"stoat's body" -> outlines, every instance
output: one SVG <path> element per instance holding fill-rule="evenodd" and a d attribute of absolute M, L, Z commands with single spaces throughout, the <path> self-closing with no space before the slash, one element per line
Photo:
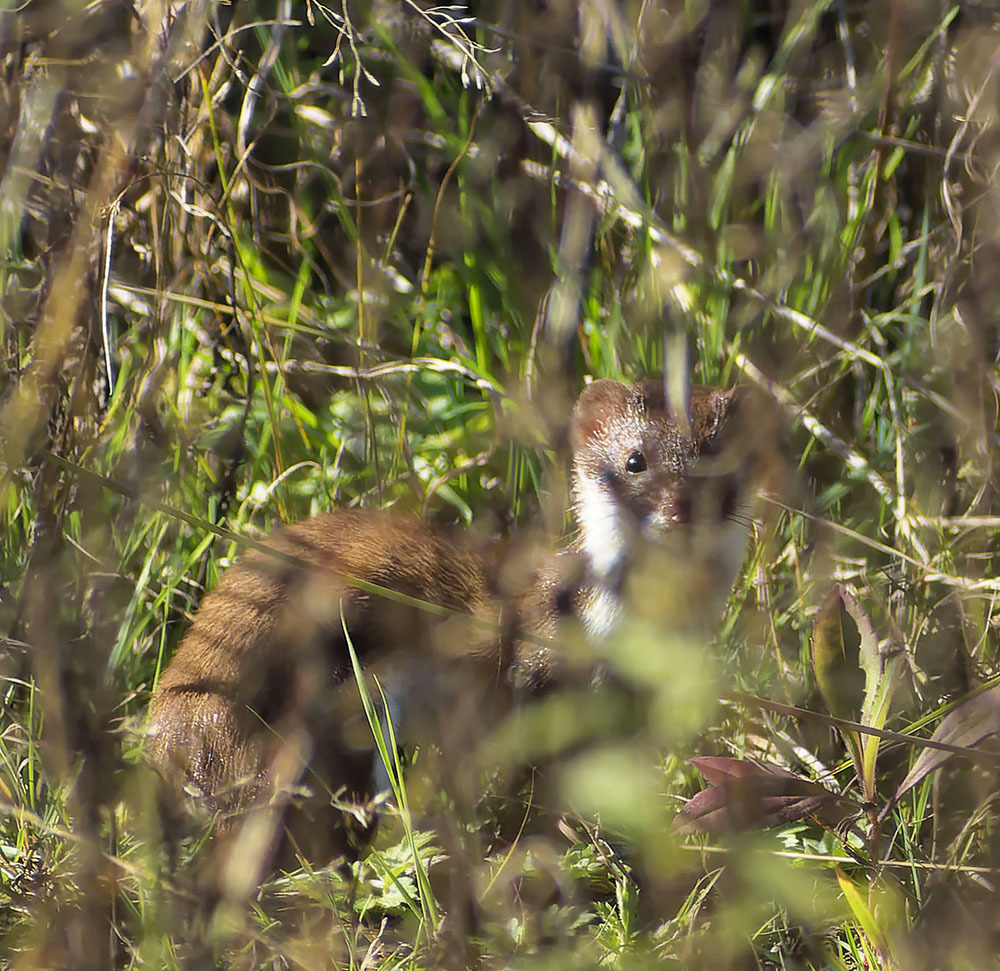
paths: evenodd
<path fill-rule="evenodd" d="M 734 408 L 733 392 L 692 386 L 688 422 L 675 422 L 666 406 L 662 384 L 653 380 L 631 385 L 599 380 L 584 390 L 573 411 L 573 503 L 579 537 L 564 553 L 549 554 L 509 591 L 497 586 L 506 571 L 497 550 L 463 533 L 392 513 L 340 510 L 276 531 L 269 544 L 284 557 L 255 552 L 243 556 L 205 601 L 153 694 L 149 719 L 150 751 L 171 777 L 223 816 L 223 828 L 280 792 L 311 791 L 300 811 L 309 820 L 299 833 L 343 830 L 341 814 L 329 811 L 331 795 L 357 801 L 373 793 L 372 739 L 360 707 L 344 632 L 345 626 L 363 666 L 378 678 L 392 722 L 412 720 L 439 745 L 469 746 L 467 734 L 496 722 L 509 703 L 513 687 L 541 688 L 559 679 L 558 635 L 563 618 L 576 619 L 595 640 L 606 637 L 626 608 L 632 569 L 645 552 L 673 543 L 680 558 L 696 553 L 709 572 L 683 563 L 670 585 L 684 576 L 705 589 L 673 599 L 699 615 L 717 609 L 739 567 L 747 529 L 731 521 L 742 485 L 740 468 L 722 467 L 701 476 L 695 463 L 716 451 Z M 352 587 L 350 577 L 471 616 L 447 618 Z M 702 532 L 711 542 L 706 552 L 697 538 Z"/>

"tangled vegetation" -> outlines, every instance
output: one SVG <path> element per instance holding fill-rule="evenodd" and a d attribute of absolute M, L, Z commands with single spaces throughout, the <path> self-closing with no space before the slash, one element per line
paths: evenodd
<path fill-rule="evenodd" d="M 33 0 L 0 8 L 0 312 L 4 368 L 0 372 L 0 961 L 12 968 L 586 967 L 977 968 L 995 965 L 1000 946 L 996 901 L 1000 674 L 997 652 L 1000 296 L 998 207 L 1000 18 L 991 3 L 938 0 L 491 0 L 433 7 L 410 0 L 208 3 Z M 211 844 L 181 831 L 142 756 L 142 718 L 151 690 L 201 599 L 247 537 L 336 505 L 395 506 L 496 534 L 537 526 L 564 533 L 567 406 L 587 376 L 625 378 L 686 369 L 701 383 L 756 385 L 782 415 L 784 461 L 714 645 L 661 642 L 641 617 L 625 630 L 627 675 L 650 698 L 648 723 L 629 736 L 613 731 L 554 764 L 536 816 L 530 782 L 510 806 L 485 798 L 474 819 L 454 817 L 446 854 L 439 831 L 388 817 L 371 849 L 351 867 L 310 860 L 245 893 L 206 894 Z M 415 818 L 450 818 L 447 797 L 420 787 L 420 758 L 405 782 Z M 560 709 L 571 726 L 599 708 L 598 694 Z"/>

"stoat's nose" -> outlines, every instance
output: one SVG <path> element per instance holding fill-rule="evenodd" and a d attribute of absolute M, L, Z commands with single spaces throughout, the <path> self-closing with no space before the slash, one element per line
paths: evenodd
<path fill-rule="evenodd" d="M 669 501 L 667 507 L 667 519 L 673 525 L 679 526 L 690 525 L 692 518 L 692 504 L 690 494 L 686 488 L 676 491 Z"/>
<path fill-rule="evenodd" d="M 645 512 L 640 518 L 651 532 L 660 532 L 690 525 L 693 517 L 693 505 L 691 496 L 685 484 L 673 483 L 665 485 L 654 494 L 649 496 L 649 503 Z"/>
<path fill-rule="evenodd" d="M 739 506 L 740 498 L 740 484 L 737 477 L 731 474 L 694 475 L 683 482 L 663 486 L 644 519 L 652 530 L 667 530 L 682 527 L 706 527 L 719 525 L 731 519 Z"/>

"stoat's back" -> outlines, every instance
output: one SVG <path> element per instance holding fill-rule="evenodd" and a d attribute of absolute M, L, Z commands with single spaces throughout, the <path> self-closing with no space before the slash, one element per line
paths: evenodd
<path fill-rule="evenodd" d="M 408 680 L 431 691 L 430 672 L 454 667 L 454 677 L 483 685 L 483 692 L 503 692 L 507 683 L 498 601 L 492 594 L 492 550 L 465 531 L 460 533 L 408 516 L 376 511 L 338 510 L 276 531 L 267 543 L 281 556 L 255 550 L 241 556 L 205 600 L 154 693 L 149 712 L 149 752 L 177 783 L 224 817 L 240 814 L 247 806 L 271 798 L 275 784 L 297 785 L 308 762 L 321 795 L 357 800 L 370 795 L 373 741 L 358 700 L 343 628 L 364 665 L 375 665 L 389 682 L 399 682 L 398 670 L 409 671 Z M 482 624 L 450 623 L 439 614 L 352 587 L 352 577 L 446 610 L 477 615 Z M 287 756 L 290 765 L 277 781 L 275 765 Z M 286 751 L 289 738 L 303 750 L 297 756 Z"/>

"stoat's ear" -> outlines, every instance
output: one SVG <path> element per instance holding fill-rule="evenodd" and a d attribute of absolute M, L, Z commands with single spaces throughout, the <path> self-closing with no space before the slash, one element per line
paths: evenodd
<path fill-rule="evenodd" d="M 610 421 L 626 414 L 629 388 L 619 382 L 608 379 L 601 379 L 593 382 L 585 388 L 578 398 L 573 410 L 571 425 L 571 444 L 574 451 L 578 450 L 587 442 L 601 436 Z"/>
<path fill-rule="evenodd" d="M 689 406 L 689 417 L 692 440 L 700 452 L 713 450 L 713 444 L 724 427 L 735 419 L 740 408 L 741 388 L 725 390 L 709 386 L 692 385 L 690 389 Z"/>

